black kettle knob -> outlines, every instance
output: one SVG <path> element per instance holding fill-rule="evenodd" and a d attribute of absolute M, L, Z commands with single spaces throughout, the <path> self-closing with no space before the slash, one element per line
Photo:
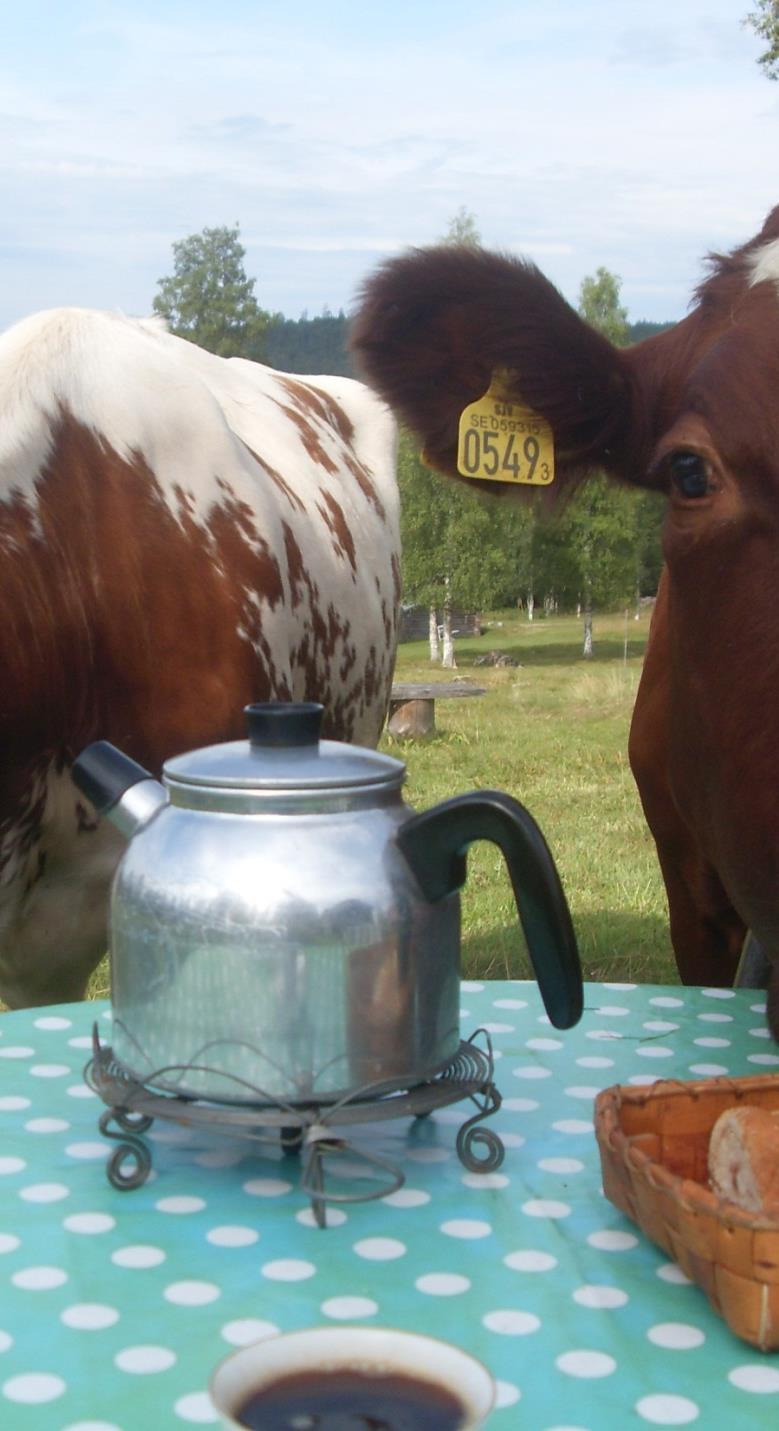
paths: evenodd
<path fill-rule="evenodd" d="M 257 748 L 279 747 L 284 748 L 318 746 L 323 710 L 322 704 L 311 702 L 267 702 L 247 705 L 244 709 L 251 746 Z"/>

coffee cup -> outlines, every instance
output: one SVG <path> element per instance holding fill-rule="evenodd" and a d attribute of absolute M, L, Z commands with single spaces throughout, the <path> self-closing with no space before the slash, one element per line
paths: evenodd
<path fill-rule="evenodd" d="M 484 1425 L 495 1400 L 495 1384 L 487 1368 L 471 1354 L 454 1345 L 426 1335 L 374 1326 L 323 1326 L 277 1335 L 235 1351 L 217 1366 L 210 1381 L 210 1397 L 227 1431 L 289 1431 L 290 1427 L 324 1431 L 339 1427 L 386 1426 L 388 1431 L 475 1431 Z"/>

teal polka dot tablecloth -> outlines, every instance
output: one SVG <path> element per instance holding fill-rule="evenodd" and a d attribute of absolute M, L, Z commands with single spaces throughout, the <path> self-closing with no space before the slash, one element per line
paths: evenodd
<path fill-rule="evenodd" d="M 427 1117 L 348 1127 L 351 1142 L 398 1163 L 406 1177 L 402 1189 L 379 1200 L 329 1209 L 327 1229 L 318 1228 L 300 1183 L 300 1163 L 274 1143 L 262 1147 L 158 1120 L 145 1138 L 154 1158 L 151 1178 L 136 1191 L 115 1191 L 105 1174 L 110 1144 L 97 1131 L 103 1105 L 82 1081 L 94 1018 L 110 1043 L 110 1009 L 102 1003 L 0 1014 L 0 1426 L 11 1431 L 159 1431 L 216 1423 L 206 1388 L 212 1367 L 232 1348 L 281 1331 L 325 1323 L 381 1324 L 427 1332 L 463 1345 L 483 1359 L 498 1381 L 498 1400 L 488 1431 L 609 1431 L 641 1426 L 779 1427 L 779 1355 L 763 1355 L 731 1334 L 696 1286 L 604 1198 L 592 1119 L 595 1094 L 611 1084 L 779 1071 L 779 1052 L 766 1035 L 763 998 L 754 992 L 588 983 L 582 1022 L 567 1033 L 551 1028 L 532 982 L 463 983 L 462 1035 L 485 1027 L 492 1037 L 502 1107 L 489 1121 L 505 1143 L 505 1161 L 497 1173 L 469 1173 L 456 1156 L 455 1134 L 474 1108 L 464 1101 Z"/>

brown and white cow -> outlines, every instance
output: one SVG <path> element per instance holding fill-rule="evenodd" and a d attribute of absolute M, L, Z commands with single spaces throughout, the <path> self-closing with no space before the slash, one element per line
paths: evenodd
<path fill-rule="evenodd" d="M 673 328 L 623 351 L 588 327 L 535 266 L 507 256 L 452 247 L 413 251 L 385 264 L 366 285 L 351 339 L 366 378 L 422 439 L 429 464 L 456 476 L 457 420 L 462 409 L 486 391 L 494 369 L 510 369 L 513 393 L 549 420 L 555 435 L 558 487 L 563 492 L 591 468 L 668 495 L 663 541 L 666 561 L 631 730 L 630 756 L 648 822 L 654 834 L 668 894 L 672 939 L 684 982 L 731 984 L 747 927 L 774 963 L 768 1021 L 779 1038 L 779 207 L 754 239 L 726 257 L 714 257 L 690 313 Z"/>
<path fill-rule="evenodd" d="M 13 1006 L 79 998 L 106 945 L 107 890 L 122 844 L 107 823 L 98 825 L 68 778 L 73 757 L 94 737 L 108 739 L 157 773 L 168 755 L 243 734 L 242 706 L 256 699 L 317 699 L 325 705 L 324 734 L 371 745 L 378 739 L 388 702 L 394 659 L 399 591 L 399 545 L 394 418 L 372 392 L 348 378 L 295 378 L 240 359 L 220 359 L 170 335 L 155 322 L 137 323 L 109 313 L 64 309 L 35 315 L 0 337 L 0 997 Z"/>

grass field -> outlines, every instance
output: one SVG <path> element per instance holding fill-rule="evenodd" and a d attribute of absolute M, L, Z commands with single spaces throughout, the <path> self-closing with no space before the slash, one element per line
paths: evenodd
<path fill-rule="evenodd" d="M 594 658 L 581 659 L 582 624 L 573 617 L 551 617 L 529 623 L 521 613 L 496 613 L 481 636 L 456 640 L 457 673 L 430 666 L 426 642 L 400 646 L 396 681 L 427 681 L 458 676 L 488 687 L 485 697 L 436 703 L 436 735 L 425 741 L 396 741 L 385 733 L 381 747 L 407 761 L 406 798 L 418 810 L 450 796 L 479 788 L 500 788 L 520 799 L 538 822 L 556 859 L 573 917 L 586 978 L 668 983 L 678 981 L 668 933 L 665 897 L 653 842 L 646 827 L 627 759 L 628 730 L 650 619 L 626 620 L 624 614 L 596 617 Z M 463 893 L 463 971 L 466 977 L 526 977 L 531 971 L 514 911 L 512 888 L 499 850 L 482 843 L 470 850 L 468 880 Z M 493 649 L 505 650 L 520 663 L 516 668 L 473 667 L 477 656 Z"/>
<path fill-rule="evenodd" d="M 582 623 L 571 617 L 543 618 L 532 623 L 514 612 L 499 612 L 487 624 L 481 637 L 456 640 L 457 672 L 430 666 L 427 642 L 400 646 L 395 680 L 426 682 L 460 676 L 489 688 L 484 697 L 436 703 L 436 735 L 424 741 L 398 742 L 385 733 L 380 747 L 407 762 L 406 800 L 417 810 L 426 809 L 441 800 L 474 789 L 498 788 L 519 798 L 540 825 L 557 862 L 574 920 L 585 978 L 658 983 L 678 982 L 668 934 L 664 891 L 652 840 L 645 824 L 627 759 L 628 730 L 650 617 L 626 621 L 624 615 L 596 616 L 594 658 L 586 663 L 581 657 Z M 464 977 L 520 978 L 532 975 L 502 854 L 493 846 L 479 843 L 468 854 L 468 879 L 462 896 Z M 473 667 L 477 656 L 494 649 L 504 650 L 521 664 L 510 668 Z M 108 963 L 104 960 L 90 982 L 89 997 L 107 997 L 109 990 Z"/>

